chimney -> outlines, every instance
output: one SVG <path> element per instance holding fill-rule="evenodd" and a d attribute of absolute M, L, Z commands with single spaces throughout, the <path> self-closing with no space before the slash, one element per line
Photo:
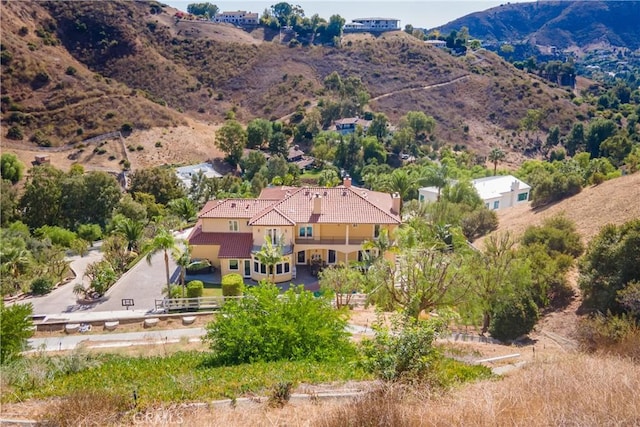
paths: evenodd
<path fill-rule="evenodd" d="M 348 188 L 352 187 L 351 186 L 352 181 L 350 176 L 349 175 L 345 175 L 345 176 L 343 179 L 343 183 L 344 187 Z"/>
<path fill-rule="evenodd" d="M 313 197 L 313 209 L 312 213 L 315 215 L 321 215 L 322 198 L 319 193 L 315 193 Z"/>
<path fill-rule="evenodd" d="M 392 196 L 392 203 L 391 212 L 394 214 L 399 215 L 401 210 L 401 206 L 402 200 L 399 194 L 400 193 L 395 192 Z"/>

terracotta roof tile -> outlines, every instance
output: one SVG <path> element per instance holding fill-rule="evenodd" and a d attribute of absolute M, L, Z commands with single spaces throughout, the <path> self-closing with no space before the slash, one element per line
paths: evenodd
<path fill-rule="evenodd" d="M 276 208 L 269 207 L 261 213 L 255 216 L 249 221 L 249 225 L 281 226 L 289 226 L 297 224 L 281 212 Z"/>
<path fill-rule="evenodd" d="M 278 200 L 268 199 L 226 199 L 222 200 L 209 201 L 201 211 L 199 215 L 200 218 L 250 218 L 274 204 Z"/>
<path fill-rule="evenodd" d="M 190 245 L 209 245 L 220 246 L 218 258 L 234 258 L 243 259 L 250 258 L 252 249 L 253 239 L 252 233 L 238 233 L 226 232 L 222 233 L 206 232 L 202 232 L 202 224 L 199 222 L 193 230 L 188 239 Z"/>

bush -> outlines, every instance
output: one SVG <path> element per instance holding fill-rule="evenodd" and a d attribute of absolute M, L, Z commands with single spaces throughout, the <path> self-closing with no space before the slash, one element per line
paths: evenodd
<path fill-rule="evenodd" d="M 71 248 L 73 241 L 77 238 L 76 233 L 61 227 L 57 226 L 51 226 L 45 225 L 35 230 L 34 234 L 38 237 L 45 238 L 49 238 L 52 244 L 60 246 L 67 248 Z"/>
<path fill-rule="evenodd" d="M 244 283 L 243 278 L 240 274 L 234 273 L 225 275 L 222 279 L 222 296 L 239 296 L 243 295 L 244 289 Z"/>
<path fill-rule="evenodd" d="M 600 351 L 611 354 L 615 354 L 640 360 L 640 324 L 630 317 L 625 315 L 617 316 L 605 316 L 600 314 L 581 320 L 577 329 L 577 337 L 580 344 L 583 349 L 591 352 Z"/>
<path fill-rule="evenodd" d="M 8 129 L 6 137 L 9 139 L 16 140 L 21 140 L 25 137 L 20 127 L 16 126 L 12 126 Z"/>
<path fill-rule="evenodd" d="M 434 340 L 443 327 L 442 323 L 423 321 L 404 316 L 397 315 L 392 319 L 391 328 L 385 327 L 381 321 L 374 325 L 375 339 L 366 339 L 362 341 L 362 347 L 363 357 L 362 362 L 363 367 L 385 381 L 402 381 L 425 380 L 431 373 L 430 367 L 435 360 L 442 357 L 433 345 Z"/>
<path fill-rule="evenodd" d="M 19 356 L 19 353 L 26 348 L 27 343 L 27 339 L 33 335 L 31 315 L 33 314 L 32 304 L 15 304 L 9 307 L 5 307 L 3 301 L 0 299 L 0 364 L 6 363 Z"/>
<path fill-rule="evenodd" d="M 48 277 L 40 277 L 35 279 L 31 283 L 31 292 L 36 295 L 43 295 L 49 293 L 53 288 L 55 284 L 54 284 L 52 279 Z"/>
<path fill-rule="evenodd" d="M 194 298 L 201 297 L 203 294 L 204 285 L 202 281 L 196 280 L 194 280 L 187 283 L 187 298 Z"/>
<path fill-rule="evenodd" d="M 461 221 L 461 225 L 463 233 L 468 240 L 472 241 L 498 228 L 498 218 L 496 212 L 483 206 L 482 207 L 471 212 L 463 217 Z"/>
<path fill-rule="evenodd" d="M 539 317 L 538 308 L 530 295 L 522 295 L 520 296 L 514 296 L 501 302 L 495 306 L 489 331 L 492 337 L 502 341 L 514 340 L 532 331 Z"/>
<path fill-rule="evenodd" d="M 245 298 L 226 302 L 215 320 L 208 325 L 205 339 L 213 352 L 211 362 L 216 365 L 232 365 L 262 361 L 295 360 L 326 360 L 347 357 L 353 354 L 353 348 L 348 333 L 345 329 L 347 323 L 342 311 L 333 309 L 328 298 L 315 298 L 311 292 L 304 290 L 302 286 L 290 289 L 281 296 L 278 287 L 268 283 L 263 283 L 256 287 L 248 289 Z"/>
<path fill-rule="evenodd" d="M 549 255 L 555 257 L 559 254 L 564 254 L 569 255 L 575 258 L 581 255 L 584 250 L 580 235 L 576 230 L 575 223 L 561 215 L 557 215 L 544 221 L 543 226 L 531 226 L 526 229 L 522 239 L 524 246 L 531 246 L 535 244 L 542 244 Z"/>

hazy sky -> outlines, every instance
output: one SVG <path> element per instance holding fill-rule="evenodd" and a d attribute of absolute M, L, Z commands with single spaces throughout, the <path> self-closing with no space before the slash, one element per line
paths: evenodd
<path fill-rule="evenodd" d="M 311 16 L 316 13 L 327 20 L 333 14 L 340 14 L 348 22 L 355 18 L 374 17 L 384 17 L 400 19 L 401 29 L 408 23 L 415 27 L 428 28 L 436 27 L 473 12 L 485 10 L 508 2 L 506 1 L 480 0 L 416 0 L 410 1 L 356 0 L 342 1 L 336 0 L 314 1 L 296 1 L 288 0 L 288 3 L 300 5 L 304 11 L 306 16 Z M 189 3 L 203 2 L 208 1 L 216 5 L 223 11 L 244 10 L 261 14 L 266 9 L 280 0 L 262 1 L 253 1 L 231 0 L 226 1 L 204 0 L 193 0 L 189 1 L 177 0 L 165 0 L 164 3 L 184 11 Z M 509 0 L 510 3 L 524 2 L 528 0 Z"/>

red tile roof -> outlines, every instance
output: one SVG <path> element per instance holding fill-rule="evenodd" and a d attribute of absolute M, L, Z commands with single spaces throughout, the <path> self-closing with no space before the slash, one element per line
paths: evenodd
<path fill-rule="evenodd" d="M 260 199 L 226 199 L 222 200 L 208 201 L 204 208 L 200 212 L 198 217 L 202 218 L 250 218 L 274 204 L 278 200 Z"/>
<path fill-rule="evenodd" d="M 253 242 L 253 238 L 252 233 L 240 233 L 226 232 L 222 233 L 216 232 L 202 232 L 202 225 L 199 221 L 192 231 L 188 239 L 190 245 L 198 246 L 199 245 L 207 245 L 220 246 L 218 257 L 221 258 L 238 258 L 236 259 L 250 258 Z"/>
<path fill-rule="evenodd" d="M 316 187 L 279 187 L 263 189 L 259 199 L 231 199 L 207 203 L 200 214 L 200 218 L 250 218 L 249 225 L 293 225 L 301 223 L 362 224 L 401 224 L 400 215 L 391 212 L 392 204 L 392 198 L 390 194 L 372 191 L 352 186 L 340 186 L 332 188 Z M 314 197 L 315 193 L 320 196 L 320 213 L 313 214 Z"/>

